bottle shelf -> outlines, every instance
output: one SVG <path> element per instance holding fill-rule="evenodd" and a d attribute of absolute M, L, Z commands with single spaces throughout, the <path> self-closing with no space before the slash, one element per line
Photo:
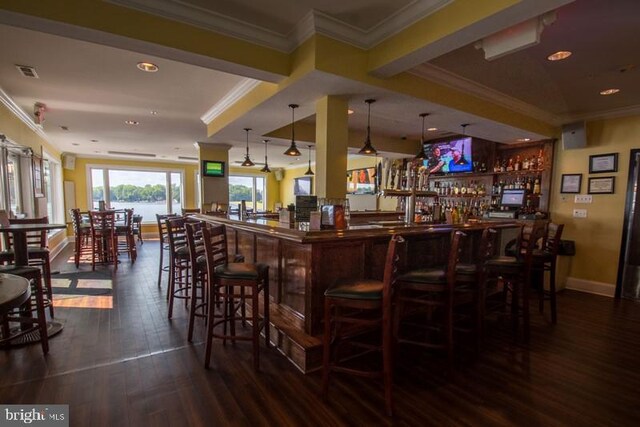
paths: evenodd
<path fill-rule="evenodd" d="M 527 170 L 512 171 L 498 172 L 494 172 L 490 174 L 492 175 L 507 176 L 513 176 L 534 175 L 539 175 L 545 171 L 545 169 L 536 169 L 534 170 L 531 169 Z"/>

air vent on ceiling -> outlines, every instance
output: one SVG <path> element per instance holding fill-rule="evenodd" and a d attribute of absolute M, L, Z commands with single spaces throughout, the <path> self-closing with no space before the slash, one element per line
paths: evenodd
<path fill-rule="evenodd" d="M 106 152 L 111 155 L 126 156 L 148 157 L 152 158 L 156 157 L 156 154 L 145 153 L 131 152 L 110 151 Z"/>
<path fill-rule="evenodd" d="M 178 155 L 178 159 L 182 160 L 193 161 L 197 161 L 200 160 L 196 157 L 180 156 L 179 157 Z"/>
<path fill-rule="evenodd" d="M 23 65 L 16 65 L 16 67 L 24 77 L 34 78 L 38 79 L 39 77 L 34 67 Z"/>

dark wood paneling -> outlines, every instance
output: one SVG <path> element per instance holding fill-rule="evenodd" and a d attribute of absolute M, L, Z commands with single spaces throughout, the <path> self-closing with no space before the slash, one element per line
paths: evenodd
<path fill-rule="evenodd" d="M 237 230 L 237 241 L 238 253 L 242 254 L 245 258 L 245 262 L 250 263 L 254 263 L 256 259 L 256 247 L 255 240 L 257 234 L 241 230 Z"/>
<path fill-rule="evenodd" d="M 297 312 L 303 317 L 307 316 L 306 304 L 305 300 L 310 281 L 310 277 L 312 273 L 311 266 L 311 245 L 300 244 L 286 241 L 281 241 L 281 260 L 282 264 L 281 277 L 282 286 L 281 293 L 281 304 L 285 305 Z"/>
<path fill-rule="evenodd" d="M 265 264 L 269 266 L 269 291 L 272 301 L 279 303 L 281 294 L 280 289 L 280 279 L 279 274 L 280 260 L 278 256 L 280 252 L 280 240 L 266 236 L 258 235 L 256 237 L 256 262 Z"/>

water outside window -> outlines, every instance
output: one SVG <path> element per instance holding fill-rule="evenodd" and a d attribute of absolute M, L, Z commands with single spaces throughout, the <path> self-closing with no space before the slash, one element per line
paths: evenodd
<path fill-rule="evenodd" d="M 142 171 L 124 170 L 109 170 L 109 195 L 110 199 L 109 204 L 111 208 L 116 209 L 133 208 L 135 214 L 143 215 L 143 219 L 148 221 L 154 218 L 156 214 L 167 214 L 167 172 Z M 180 194 L 179 189 L 176 193 L 179 201 Z M 94 198 L 94 205 L 100 200 Z M 94 192 L 96 187 L 94 182 Z"/>

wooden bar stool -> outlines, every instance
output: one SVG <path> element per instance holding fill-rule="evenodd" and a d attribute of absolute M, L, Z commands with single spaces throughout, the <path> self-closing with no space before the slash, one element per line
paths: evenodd
<path fill-rule="evenodd" d="M 542 249 L 537 249 L 533 251 L 533 267 L 534 271 L 541 272 L 541 283 L 537 283 L 539 298 L 539 309 L 540 313 L 544 313 L 544 301 L 549 299 L 550 305 L 552 323 L 556 325 L 557 321 L 556 292 L 556 262 L 559 250 L 564 224 L 547 223 L 546 232 Z M 550 272 L 549 291 L 544 290 L 544 271 Z"/>
<path fill-rule="evenodd" d="M 133 231 L 133 209 L 125 209 L 122 213 L 121 221 L 116 223 L 115 236 L 117 243 L 117 254 L 126 253 L 133 265 L 137 258 L 137 251 Z"/>
<path fill-rule="evenodd" d="M 202 232 L 203 222 L 197 222 L 185 223 L 187 245 L 189 253 L 191 272 L 191 295 L 189 315 L 188 334 L 188 342 L 192 341 L 195 319 L 196 317 L 207 318 L 207 308 L 208 304 L 207 293 L 207 273 L 206 256 L 204 252 L 204 245 L 202 239 Z"/>
<path fill-rule="evenodd" d="M 228 339 L 234 342 L 238 340 L 252 341 L 253 349 L 253 366 L 255 370 L 259 370 L 259 341 L 260 331 L 264 329 L 266 348 L 270 347 L 269 326 L 269 267 L 263 264 L 237 263 L 229 263 L 225 227 L 206 224 L 201 228 L 207 266 L 208 320 L 207 338 L 205 360 L 205 368 L 209 368 L 213 338 L 221 338 L 224 345 Z M 251 309 L 252 337 L 236 335 L 235 324 L 238 320 L 245 321 L 245 316 L 236 312 L 243 306 L 245 300 L 251 300 L 252 304 Z M 216 319 L 215 309 L 216 305 L 216 297 L 218 293 L 223 303 L 223 314 Z M 259 292 L 263 294 L 263 314 L 260 322 Z M 223 324 L 223 332 L 219 333 L 215 331 L 216 326 Z M 235 288 L 240 288 L 237 292 Z"/>
<path fill-rule="evenodd" d="M 187 245 L 185 225 L 186 221 L 184 217 L 170 217 L 165 220 L 169 246 L 169 255 L 170 259 L 169 268 L 169 276 L 168 299 L 169 303 L 168 312 L 168 319 L 172 318 L 174 302 L 175 299 L 185 299 L 185 307 L 187 307 L 189 297 L 191 270 L 189 253 L 189 249 Z"/>
<path fill-rule="evenodd" d="M 77 269 L 79 266 L 80 260 L 83 255 L 90 255 L 92 250 L 90 241 L 91 233 L 91 227 L 89 223 L 84 223 L 82 219 L 82 212 L 78 209 L 74 208 L 69 210 L 72 221 L 72 226 L 74 234 L 74 261 Z"/>
<path fill-rule="evenodd" d="M 164 265 L 164 253 L 169 251 L 169 242 L 168 238 L 166 220 L 170 218 L 174 218 L 178 216 L 174 214 L 156 214 L 156 218 L 158 227 L 158 232 L 160 243 L 160 255 L 158 275 L 158 287 L 161 287 L 162 277 L 163 272 L 170 272 L 170 265 Z M 169 296 L 167 291 L 167 300 Z"/>
<path fill-rule="evenodd" d="M 108 263 L 112 262 L 116 271 L 118 266 L 118 261 L 117 240 L 115 232 L 115 215 L 114 211 L 90 211 L 91 236 L 92 250 L 92 270 L 95 270 L 96 261 L 103 263 Z"/>
<path fill-rule="evenodd" d="M 396 285 L 396 307 L 394 325 L 394 334 L 398 343 L 406 343 L 430 349 L 438 349 L 446 351 L 449 372 L 453 371 L 453 352 L 454 348 L 453 333 L 454 324 L 453 313 L 455 288 L 457 281 L 457 269 L 462 241 L 466 234 L 459 231 L 452 231 L 447 264 L 441 267 L 418 269 L 406 272 L 398 277 Z M 420 320 L 409 322 L 402 319 L 413 317 L 417 315 L 426 315 L 426 321 Z M 434 318 L 434 314 L 440 314 L 441 319 L 438 323 Z M 415 331 L 410 335 L 402 328 Z"/>
<path fill-rule="evenodd" d="M 392 299 L 397 275 L 404 258 L 406 241 L 400 236 L 394 235 L 389 244 L 386 257 L 383 280 L 357 279 L 339 281 L 325 291 L 324 310 L 323 362 L 322 396 L 327 399 L 331 372 L 342 372 L 364 377 L 383 378 L 386 413 L 391 417 L 393 413 L 393 402 L 392 393 L 393 371 Z M 372 352 L 380 352 L 382 356 L 382 368 L 376 370 L 347 365 L 346 359 L 353 364 L 356 356 L 363 356 Z M 362 351 L 358 354 L 349 354 L 348 358 L 342 359 L 339 354 L 340 344 L 348 344 Z M 359 340 L 365 332 L 372 331 L 381 335 L 380 344 L 376 345 L 366 341 Z"/>

